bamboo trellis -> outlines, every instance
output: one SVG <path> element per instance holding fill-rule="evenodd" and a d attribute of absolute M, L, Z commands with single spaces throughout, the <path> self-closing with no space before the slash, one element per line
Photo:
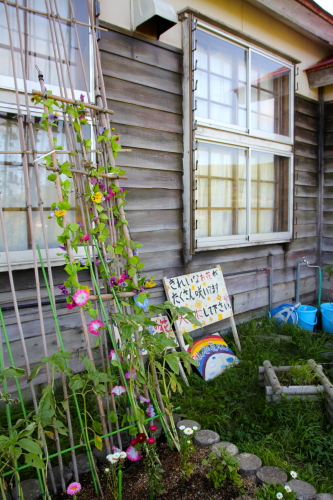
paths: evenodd
<path fill-rule="evenodd" d="M 69 154 L 76 202 L 85 233 L 93 231 L 95 224 L 91 220 L 84 194 L 91 186 L 89 173 L 83 168 L 84 164 L 92 162 L 102 165 L 116 166 L 112 147 L 109 141 L 96 142 L 100 127 L 110 131 L 111 127 L 109 119 L 113 112 L 108 109 L 97 39 L 95 19 L 92 0 L 86 0 L 89 22 L 76 21 L 73 0 L 67 0 L 70 16 L 60 16 L 58 0 L 45 0 L 45 11 L 40 11 L 5 0 L 1 0 L 5 10 L 9 42 L 9 50 L 12 62 L 13 90 L 15 95 L 20 146 L 2 150 L 1 155 L 21 154 L 25 189 L 25 200 L 35 279 L 38 315 L 43 353 L 46 358 L 52 354 L 48 347 L 42 299 L 39 270 L 41 266 L 51 308 L 56 335 L 57 349 L 66 350 L 66 339 L 62 335 L 57 312 L 54 279 L 47 233 L 46 211 L 46 201 L 43 197 L 42 175 L 46 168 L 56 174 L 57 201 L 61 202 L 63 197 L 60 182 L 58 155 Z M 48 138 L 48 148 L 37 149 L 36 131 L 33 125 L 33 117 L 49 111 L 46 102 L 50 95 L 47 91 L 48 77 L 41 68 L 36 67 L 35 80 L 39 80 L 40 89 L 29 92 L 27 84 L 26 62 L 28 49 L 24 46 L 22 12 L 27 16 L 31 15 L 41 16 L 48 21 L 48 29 L 50 36 L 50 50 L 58 83 L 58 95 L 52 95 L 53 100 L 75 106 L 77 102 L 73 81 L 64 24 L 72 26 L 86 100 L 85 109 L 90 124 L 92 147 L 88 152 L 82 145 L 82 130 L 76 131 L 73 125 L 73 117 L 64 111 L 61 116 L 66 144 L 63 151 L 54 147 L 54 130 L 49 122 L 45 132 Z M 106 326 L 106 332 L 100 334 L 101 340 L 97 349 L 92 346 L 83 309 L 79 308 L 85 350 L 90 361 L 95 366 L 95 351 L 104 370 L 110 370 L 110 361 L 108 353 L 110 343 L 117 349 L 117 331 L 107 315 L 111 312 L 123 311 L 120 299 L 133 296 L 135 292 L 111 293 L 102 293 L 105 283 L 96 262 L 100 261 L 105 272 L 108 255 L 105 244 L 98 245 L 93 236 L 93 244 L 85 246 L 87 264 L 90 270 L 92 292 L 90 296 Z M 96 492 L 102 494 L 89 439 L 85 438 L 83 443 L 75 443 L 73 428 L 77 419 L 82 430 L 83 425 L 77 398 L 73 393 L 75 411 L 71 410 L 68 404 L 65 409 L 65 419 L 68 430 L 68 447 L 62 449 L 60 436 L 56 428 L 54 434 L 56 452 L 50 455 L 47 439 L 42 428 L 39 429 L 51 484 L 51 491 L 56 493 L 57 489 L 53 472 L 52 457 L 57 459 L 60 472 L 62 490 L 67 491 L 64 476 L 63 454 L 71 452 L 75 481 L 79 480 L 75 450 L 82 450 L 87 453 Z M 16 321 L 24 359 L 24 367 L 28 377 L 31 373 L 29 352 L 15 287 L 8 234 L 4 216 L 7 208 L 2 205 L 0 192 L 0 224 Z M 112 423 L 109 415 L 112 409 L 116 413 L 117 407 L 114 396 L 103 398 L 97 394 L 96 398 L 106 453 L 110 453 L 116 439 L 117 445 L 122 448 L 121 432 L 132 426 L 121 427 L 118 422 Z M 32 188 L 29 169 L 33 169 L 35 176 L 38 212 L 45 254 L 44 260 L 36 240 Z M 91 69 L 94 74 L 94 88 L 91 88 L 89 77 L 86 73 L 81 41 L 77 24 L 87 28 L 87 38 L 84 42 L 91 44 Z M 149 393 L 147 387 L 143 386 L 142 390 L 145 397 L 151 397 L 161 416 L 165 411 L 162 397 L 159 391 L 156 372 L 153 365 L 151 369 L 155 381 L 156 395 Z M 6 327 L 6 320 L 0 309 L 0 327 L 9 357 L 12 366 L 17 366 Z M 120 235 L 113 217 L 109 217 L 107 223 L 111 245 L 115 245 Z M 118 188 L 124 175 L 100 173 L 108 189 L 110 180 Z M 111 214 L 113 207 L 117 207 L 122 222 L 126 219 L 124 209 L 117 199 L 112 198 L 106 202 Z M 129 258 L 133 257 L 129 228 L 125 223 L 122 227 L 124 237 L 128 243 L 125 248 Z M 60 373 L 61 387 L 65 402 L 71 396 L 65 374 Z M 29 385 L 35 412 L 38 412 L 38 391 L 32 380 Z M 113 265 L 118 275 L 123 272 L 124 263 L 121 257 L 114 259 Z M 27 413 L 19 382 L 15 382 L 24 417 Z M 49 386 L 52 382 L 51 368 L 46 364 L 45 381 Z M 39 473 L 41 493 L 49 498 L 48 490 L 44 491 L 45 482 Z M 31 96 L 40 96 L 44 107 L 38 106 L 31 100 Z M 66 249 L 71 263 L 75 257 L 69 244 Z M 52 165 L 47 167 L 43 163 L 45 156 L 52 159 Z M 10 409 L 7 405 L 8 427 L 12 427 Z M 4 368 L 4 356 L 1 348 L 0 355 L 0 369 Z M 127 385 L 119 362 L 119 378 Z M 142 363 L 141 349 L 137 348 L 136 352 Z M 69 223 L 64 215 L 63 220 L 64 228 Z M 136 331 L 134 342 L 138 343 L 139 337 Z M 137 285 L 137 277 L 133 276 L 133 282 Z M 17 32 L 17 45 L 13 42 Z M 21 98 L 23 90 L 24 106 Z M 90 42 L 88 35 L 88 27 L 90 31 Z M 20 71 L 22 79 L 17 78 Z M 7 385 L 2 388 L 7 392 Z"/>

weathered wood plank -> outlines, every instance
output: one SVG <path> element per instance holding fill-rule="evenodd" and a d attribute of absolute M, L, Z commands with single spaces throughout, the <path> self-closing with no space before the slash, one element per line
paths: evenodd
<path fill-rule="evenodd" d="M 329 212 L 323 211 L 323 223 L 328 224 L 333 224 L 333 217 L 332 213 L 328 211 Z"/>
<path fill-rule="evenodd" d="M 318 126 L 318 121 L 317 117 L 310 116 L 307 114 L 303 113 L 299 111 L 295 111 L 295 125 L 303 128 L 317 132 Z"/>
<path fill-rule="evenodd" d="M 126 81 L 148 86 L 176 94 L 181 95 L 181 74 L 166 70 L 121 57 L 115 54 L 101 52 L 101 61 L 104 75 L 115 78 L 121 79 Z"/>
<path fill-rule="evenodd" d="M 317 248 L 317 238 L 313 237 L 307 237 L 303 238 L 300 238 L 294 239 L 288 252 L 297 252 L 301 251 L 301 252 L 307 249 L 313 249 Z M 299 257 L 302 258 L 302 255 Z"/>
<path fill-rule="evenodd" d="M 111 99 L 122 102 L 139 105 L 158 110 L 167 111 L 182 115 L 182 101 L 181 96 L 168 92 L 132 82 L 128 82 L 124 80 L 105 76 L 104 79 L 107 99 Z"/>
<path fill-rule="evenodd" d="M 308 172 L 300 171 L 296 170 L 295 175 L 295 183 L 297 186 L 302 185 L 308 186 L 312 186 L 316 187 L 317 185 L 317 174 L 313 172 Z"/>
<path fill-rule="evenodd" d="M 134 210 L 132 211 L 128 211 L 127 216 L 132 234 L 145 231 L 156 231 L 165 229 L 179 229 L 182 225 L 182 214 L 181 210 L 154 210 L 150 211 L 147 217 L 147 210 Z"/>
<path fill-rule="evenodd" d="M 317 199 L 313 197 L 309 198 L 298 196 L 295 199 L 294 204 L 295 210 L 309 211 L 313 211 L 317 209 Z"/>
<path fill-rule="evenodd" d="M 323 237 L 332 238 L 333 238 L 333 223 L 331 224 L 323 224 Z M 332 250 L 333 252 L 333 248 L 332 246 Z"/>
<path fill-rule="evenodd" d="M 312 145 L 317 146 L 318 142 L 318 137 L 317 132 L 312 131 L 302 127 L 296 126 L 295 129 L 295 140 L 304 143 Z"/>
<path fill-rule="evenodd" d="M 331 253 L 330 264 L 333 264 L 333 238 L 331 237 L 323 237 L 322 242 L 322 251 L 325 252 L 325 255 L 329 255 L 329 253 Z M 323 253 L 323 257 L 324 259 L 324 255 Z"/>
<path fill-rule="evenodd" d="M 317 147 L 309 144 L 303 143 L 298 141 L 295 145 L 295 153 L 297 156 L 301 156 L 309 158 L 317 159 L 318 153 Z"/>
<path fill-rule="evenodd" d="M 130 193 L 127 196 L 127 200 L 126 211 L 133 210 L 149 210 L 172 209 L 177 209 L 182 208 L 182 203 L 181 192 L 174 190 L 152 189 L 132 189 Z"/>
<path fill-rule="evenodd" d="M 295 225 L 300 224 L 313 224 L 317 222 L 317 211 L 313 210 L 314 211 L 308 210 L 307 211 L 301 210 L 295 210 L 294 213 L 294 223 Z"/>
<path fill-rule="evenodd" d="M 164 253 L 162 258 L 160 254 L 156 252 L 146 253 L 141 256 L 141 252 L 140 254 L 141 259 L 145 266 L 143 270 L 145 274 L 149 272 L 155 275 L 154 273 L 159 271 L 165 269 L 173 267 L 181 267 L 182 263 L 181 253 L 178 249 L 177 251 L 169 251 Z"/>
<path fill-rule="evenodd" d="M 318 193 L 317 192 L 317 188 L 312 186 L 295 185 L 295 196 L 300 197 L 314 197 L 316 198 Z"/>
<path fill-rule="evenodd" d="M 183 171 L 182 160 L 182 155 L 176 153 L 164 152 L 142 149 L 137 149 L 132 147 L 130 152 L 119 154 L 116 160 L 117 165 L 126 168 L 130 167 L 152 169 L 172 171 Z"/>
<path fill-rule="evenodd" d="M 137 168 L 127 167 L 126 170 L 127 180 L 122 180 L 121 183 L 122 187 L 129 189 L 136 188 L 143 188 L 152 189 L 156 188 L 182 190 L 182 173 L 177 171 L 154 170 L 151 170 L 143 168 Z"/>
<path fill-rule="evenodd" d="M 294 232 L 295 238 L 306 238 L 317 235 L 317 226 L 314 224 L 299 224 L 294 226 Z"/>
<path fill-rule="evenodd" d="M 325 172 L 325 186 L 329 187 L 333 187 L 333 171 L 331 172 Z"/>
<path fill-rule="evenodd" d="M 116 133 L 120 135 L 120 141 L 123 147 L 128 148 L 133 148 L 131 147 L 178 153 L 182 153 L 183 149 L 182 140 L 182 135 L 168 132 L 162 132 L 151 129 L 147 129 L 136 127 L 123 125 L 123 124 L 114 123 Z"/>
<path fill-rule="evenodd" d="M 317 117 L 319 112 L 319 108 L 318 103 L 317 101 L 307 100 L 300 96 L 295 96 L 295 109 L 299 112 L 315 117 Z"/>
<path fill-rule="evenodd" d="M 324 166 L 324 172 L 327 173 L 332 173 L 333 171 L 333 159 L 325 159 Z"/>
<path fill-rule="evenodd" d="M 165 111 L 157 110 L 139 105 L 134 105 L 112 100 L 108 100 L 108 107 L 114 111 L 114 115 L 111 118 L 111 122 L 115 121 L 122 124 L 135 126 L 169 132 L 182 133 L 182 116 L 180 115 Z"/>
<path fill-rule="evenodd" d="M 298 171 L 303 170 L 301 171 L 317 172 L 318 168 L 318 163 L 316 159 L 306 157 L 295 154 L 295 158 L 294 161 L 295 165 L 295 169 Z"/>
<path fill-rule="evenodd" d="M 146 42 L 135 37 L 134 33 L 125 34 L 110 30 L 101 32 L 101 39 L 99 43 L 100 50 L 130 59 L 137 62 L 152 65 L 158 68 L 162 68 L 182 74 L 182 58 L 181 54 L 175 52 L 167 49 L 150 44 L 148 40 Z"/>
<path fill-rule="evenodd" d="M 151 231 L 139 233 L 136 233 L 135 238 L 136 242 L 143 244 L 143 247 L 139 250 L 142 257 L 145 253 L 154 252 L 160 252 L 161 263 L 163 263 L 163 253 L 169 250 L 174 250 L 178 249 L 181 250 L 182 246 L 182 231 L 178 228 L 179 229 L 167 230 Z"/>

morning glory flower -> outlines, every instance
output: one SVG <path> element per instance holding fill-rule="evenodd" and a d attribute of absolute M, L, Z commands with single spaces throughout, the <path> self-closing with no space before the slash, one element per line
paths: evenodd
<path fill-rule="evenodd" d="M 88 330 L 91 334 L 96 335 L 100 334 L 99 333 L 100 328 L 101 328 L 104 326 L 102 322 L 98 320 L 93 320 L 89 323 L 88 327 Z"/>
<path fill-rule="evenodd" d="M 140 460 L 141 456 L 139 452 L 132 446 L 129 446 L 126 450 L 127 458 L 132 461 L 136 461 Z"/>
<path fill-rule="evenodd" d="M 140 302 L 137 298 L 138 296 L 137 294 L 133 296 L 134 300 L 134 301 L 137 306 L 143 309 L 146 309 L 148 306 L 149 302 L 147 296 L 144 300 L 144 302 Z"/>
<path fill-rule="evenodd" d="M 122 386 L 114 386 L 111 390 L 111 394 L 120 396 L 121 394 L 126 392 L 126 388 Z"/>
<path fill-rule="evenodd" d="M 76 305 L 81 306 L 85 305 L 89 299 L 89 294 L 86 290 L 80 289 L 78 291 L 74 293 L 73 298 L 74 301 Z"/>
<path fill-rule="evenodd" d="M 148 417 L 155 417 L 156 415 L 154 408 L 152 404 L 149 404 L 146 410 L 146 413 Z"/>

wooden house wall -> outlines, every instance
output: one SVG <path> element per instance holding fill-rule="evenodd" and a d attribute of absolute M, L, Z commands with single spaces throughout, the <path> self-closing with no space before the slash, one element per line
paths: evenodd
<path fill-rule="evenodd" d="M 333 101 L 326 103 L 324 110 L 324 164 L 323 213 L 322 244 L 322 266 L 333 265 Z M 325 272 L 324 274 L 323 281 L 323 301 L 333 300 L 331 292 L 329 295 L 329 290 L 333 283 L 332 278 L 328 283 Z"/>
<path fill-rule="evenodd" d="M 139 253 L 145 265 L 145 276 L 155 276 L 158 286 L 151 291 L 153 301 L 159 302 L 165 299 L 162 283 L 162 276 L 170 277 L 213 267 L 218 264 L 222 266 L 237 321 L 247 319 L 256 314 L 263 314 L 268 308 L 269 301 L 268 274 L 254 270 L 269 267 L 271 256 L 273 264 L 273 304 L 292 302 L 295 298 L 295 269 L 298 262 L 304 255 L 312 265 L 317 262 L 317 143 L 318 104 L 296 95 L 295 104 L 295 175 L 294 238 L 290 244 L 275 244 L 225 250 L 198 252 L 187 266 L 183 265 L 182 252 L 182 55 L 179 50 L 156 41 L 141 37 L 103 23 L 110 31 L 101 33 L 100 47 L 103 71 L 109 107 L 114 110 L 112 121 L 124 148 L 130 148 L 131 152 L 120 154 L 116 162 L 127 170 L 128 180 L 123 183 L 130 190 L 126 209 L 133 240 L 144 244 Z M 302 303 L 314 302 L 316 294 L 316 274 L 314 269 L 302 265 L 301 269 L 300 290 Z M 222 322 L 205 328 L 204 333 L 223 328 Z"/>

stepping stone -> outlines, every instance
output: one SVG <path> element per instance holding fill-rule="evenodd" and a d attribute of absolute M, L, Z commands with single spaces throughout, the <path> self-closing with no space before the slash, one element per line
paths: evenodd
<path fill-rule="evenodd" d="M 196 433 L 194 437 L 194 443 L 200 446 L 210 446 L 214 444 L 215 443 L 219 442 L 220 438 L 219 434 L 213 431 L 209 430 L 201 430 L 197 432 Z"/>
<path fill-rule="evenodd" d="M 270 466 L 264 466 L 259 469 L 256 474 L 257 484 L 265 484 L 269 483 L 278 484 L 283 484 L 287 482 L 288 478 L 287 474 L 283 470 L 278 467 Z"/>
<path fill-rule="evenodd" d="M 105 446 L 103 446 L 102 450 L 97 449 L 99 448 L 94 447 L 92 451 L 93 455 L 99 464 L 107 464 L 109 463 L 106 457 L 108 454 L 106 450 Z M 111 453 L 113 453 L 112 451 Z"/>
<path fill-rule="evenodd" d="M 238 461 L 239 465 L 239 474 L 243 476 L 246 476 L 255 475 L 258 469 L 262 467 L 262 463 L 261 459 L 257 456 L 253 454 L 247 453 L 243 453 L 235 456 L 235 457 Z"/>
<path fill-rule="evenodd" d="M 219 456 L 221 456 L 221 452 L 219 449 L 219 447 L 224 448 L 226 448 L 226 451 L 230 453 L 233 456 L 235 456 L 239 454 L 239 450 L 237 446 L 229 442 L 227 442 L 221 441 L 223 442 L 219 442 L 213 445 L 211 451 L 215 453 Z"/>
<path fill-rule="evenodd" d="M 90 472 L 90 467 L 87 455 L 85 454 L 80 454 L 76 456 L 78 474 L 84 474 Z M 73 463 L 72 460 L 69 464 L 70 469 L 73 471 Z M 93 458 L 96 464 L 97 461 L 95 457 L 93 457 Z"/>
<path fill-rule="evenodd" d="M 40 498 L 41 494 L 40 486 L 39 485 L 39 481 L 36 479 L 26 479 L 28 480 L 21 481 L 21 486 L 23 493 L 24 499 L 27 500 L 37 500 Z M 15 486 L 12 492 L 14 500 L 18 500 L 18 492 L 16 487 Z"/>
<path fill-rule="evenodd" d="M 54 466 L 56 467 L 52 467 L 52 469 L 56 486 L 58 492 L 62 487 L 61 481 L 60 468 L 59 466 Z M 68 467 L 67 466 L 63 466 L 63 470 L 64 474 L 65 483 L 67 486 L 73 476 L 73 474 L 72 470 Z M 53 491 L 50 475 L 48 473 L 48 481 L 47 479 L 48 487 L 51 494 Z"/>
<path fill-rule="evenodd" d="M 201 429 L 201 425 L 197 422 L 193 420 L 185 419 L 186 420 L 181 420 L 177 422 L 176 426 L 178 433 L 182 435 L 182 431 L 178 428 L 181 426 L 185 426 L 185 428 L 193 428 L 195 425 L 198 429 L 199 432 Z"/>
<path fill-rule="evenodd" d="M 292 479 L 286 483 L 297 495 L 297 500 L 313 500 L 316 495 L 316 489 L 310 484 L 306 482 L 296 479 Z"/>
<path fill-rule="evenodd" d="M 315 500 L 333 500 L 333 494 L 325 493 L 320 493 L 315 496 Z"/>

